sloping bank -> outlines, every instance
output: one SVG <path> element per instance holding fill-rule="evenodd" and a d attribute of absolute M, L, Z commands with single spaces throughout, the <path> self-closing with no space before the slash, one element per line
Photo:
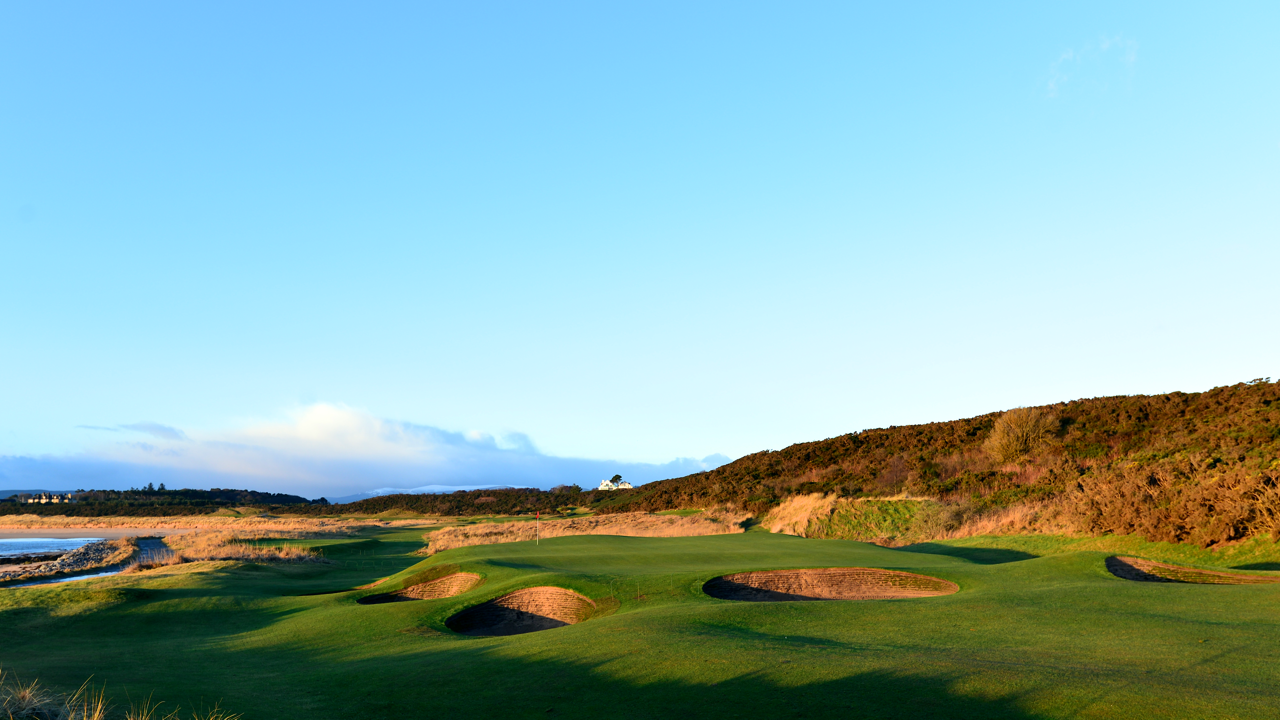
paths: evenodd
<path fill-rule="evenodd" d="M 745 522 L 750 516 L 746 513 L 732 510 L 715 509 L 688 516 L 663 515 L 648 513 L 625 513 L 535 522 L 514 522 L 490 523 L 446 528 L 423 536 L 428 543 L 425 554 L 432 554 L 460 547 L 535 540 L 578 535 L 613 535 L 639 537 L 683 537 L 738 533 L 745 532 Z"/>
<path fill-rule="evenodd" d="M 948 517 L 949 506 L 930 499 L 865 499 L 844 498 L 816 493 L 791 497 L 772 510 L 761 523 L 772 532 L 789 534 L 807 538 L 857 540 L 891 546 L 928 539 L 944 534 L 956 524 L 956 519 Z"/>

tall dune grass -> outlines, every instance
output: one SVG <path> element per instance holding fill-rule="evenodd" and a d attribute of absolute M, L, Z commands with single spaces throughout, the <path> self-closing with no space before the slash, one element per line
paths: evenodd
<path fill-rule="evenodd" d="M 167 543 L 173 552 L 146 558 L 140 558 L 122 571 L 128 573 L 192 562 L 229 560 L 245 562 L 329 562 L 321 556 L 308 548 L 284 545 L 259 545 L 252 541 L 313 537 L 317 535 L 316 531 L 216 530 L 207 530 L 168 538 Z"/>
<path fill-rule="evenodd" d="M 533 522 L 492 523 L 446 528 L 424 536 L 429 543 L 425 555 L 460 547 L 532 540 L 539 536 L 543 538 L 583 535 L 617 535 L 639 537 L 680 537 L 738 533 L 744 532 L 743 522 L 750 517 L 747 513 L 730 509 L 718 509 L 684 517 L 646 513 L 629 513 L 543 521 L 536 528 Z"/>
<path fill-rule="evenodd" d="M 128 573 L 160 567 L 198 561 L 229 560 L 248 562 L 327 562 L 319 554 L 303 548 L 287 546 L 264 546 L 251 542 L 257 540 L 310 538 L 353 534 L 365 528 L 418 526 L 437 523 L 438 519 L 400 520 L 275 517 L 267 515 L 244 517 L 216 516 L 144 517 L 82 517 L 21 515 L 0 518 L 0 529 L 32 529 L 139 530 L 139 535 L 145 535 L 146 530 L 170 529 L 188 531 L 167 536 L 166 542 L 174 552 L 158 556 L 138 557 L 122 571 Z M 136 548 L 130 545 L 129 551 L 113 555 L 110 564 L 125 563 Z M 113 542 L 126 543 L 133 542 L 126 538 Z"/>
<path fill-rule="evenodd" d="M 807 537 L 806 532 L 812 519 L 830 515 L 837 501 L 835 494 L 812 493 L 791 496 L 772 509 L 766 516 L 762 524 L 772 532 Z"/>
<path fill-rule="evenodd" d="M 97 687 L 87 680 L 71 695 L 57 693 L 40 685 L 38 681 L 21 682 L 0 668 L 0 716 L 8 720 L 182 720 L 181 707 L 175 707 L 173 711 L 161 714 L 160 708 L 163 703 L 156 703 L 150 697 L 140 703 L 132 703 L 127 711 L 116 713 L 110 703 L 105 687 Z M 224 711 L 217 706 L 207 711 L 192 711 L 189 720 L 239 720 L 242 716 Z"/>

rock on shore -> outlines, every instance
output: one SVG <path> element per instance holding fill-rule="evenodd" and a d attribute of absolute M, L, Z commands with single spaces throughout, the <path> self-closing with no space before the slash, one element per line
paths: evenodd
<path fill-rule="evenodd" d="M 42 562 L 20 567 L 6 572 L 0 572 L 0 582 L 37 578 L 87 570 L 122 562 L 132 554 L 132 547 L 122 545 L 120 541 L 103 540 L 87 544 L 69 552 L 50 562 Z"/>

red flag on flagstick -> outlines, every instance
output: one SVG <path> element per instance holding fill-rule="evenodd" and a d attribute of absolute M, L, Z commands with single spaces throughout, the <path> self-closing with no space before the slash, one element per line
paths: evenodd
<path fill-rule="evenodd" d="M 535 517 L 536 541 L 535 545 L 540 545 L 540 510 L 537 510 Z"/>

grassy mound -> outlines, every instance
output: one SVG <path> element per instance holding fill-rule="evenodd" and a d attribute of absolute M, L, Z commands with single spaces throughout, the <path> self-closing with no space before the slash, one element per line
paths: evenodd
<path fill-rule="evenodd" d="M 718 511 L 687 515 L 639 513 L 630 513 L 578 518 L 549 520 L 538 523 L 519 522 L 489 523 L 451 527 L 437 530 L 423 537 L 429 541 L 428 552 L 432 554 L 462 547 L 585 535 L 610 535 L 640 537 L 683 537 L 744 532 L 743 522 L 749 517 L 745 513 L 733 511 Z"/>

